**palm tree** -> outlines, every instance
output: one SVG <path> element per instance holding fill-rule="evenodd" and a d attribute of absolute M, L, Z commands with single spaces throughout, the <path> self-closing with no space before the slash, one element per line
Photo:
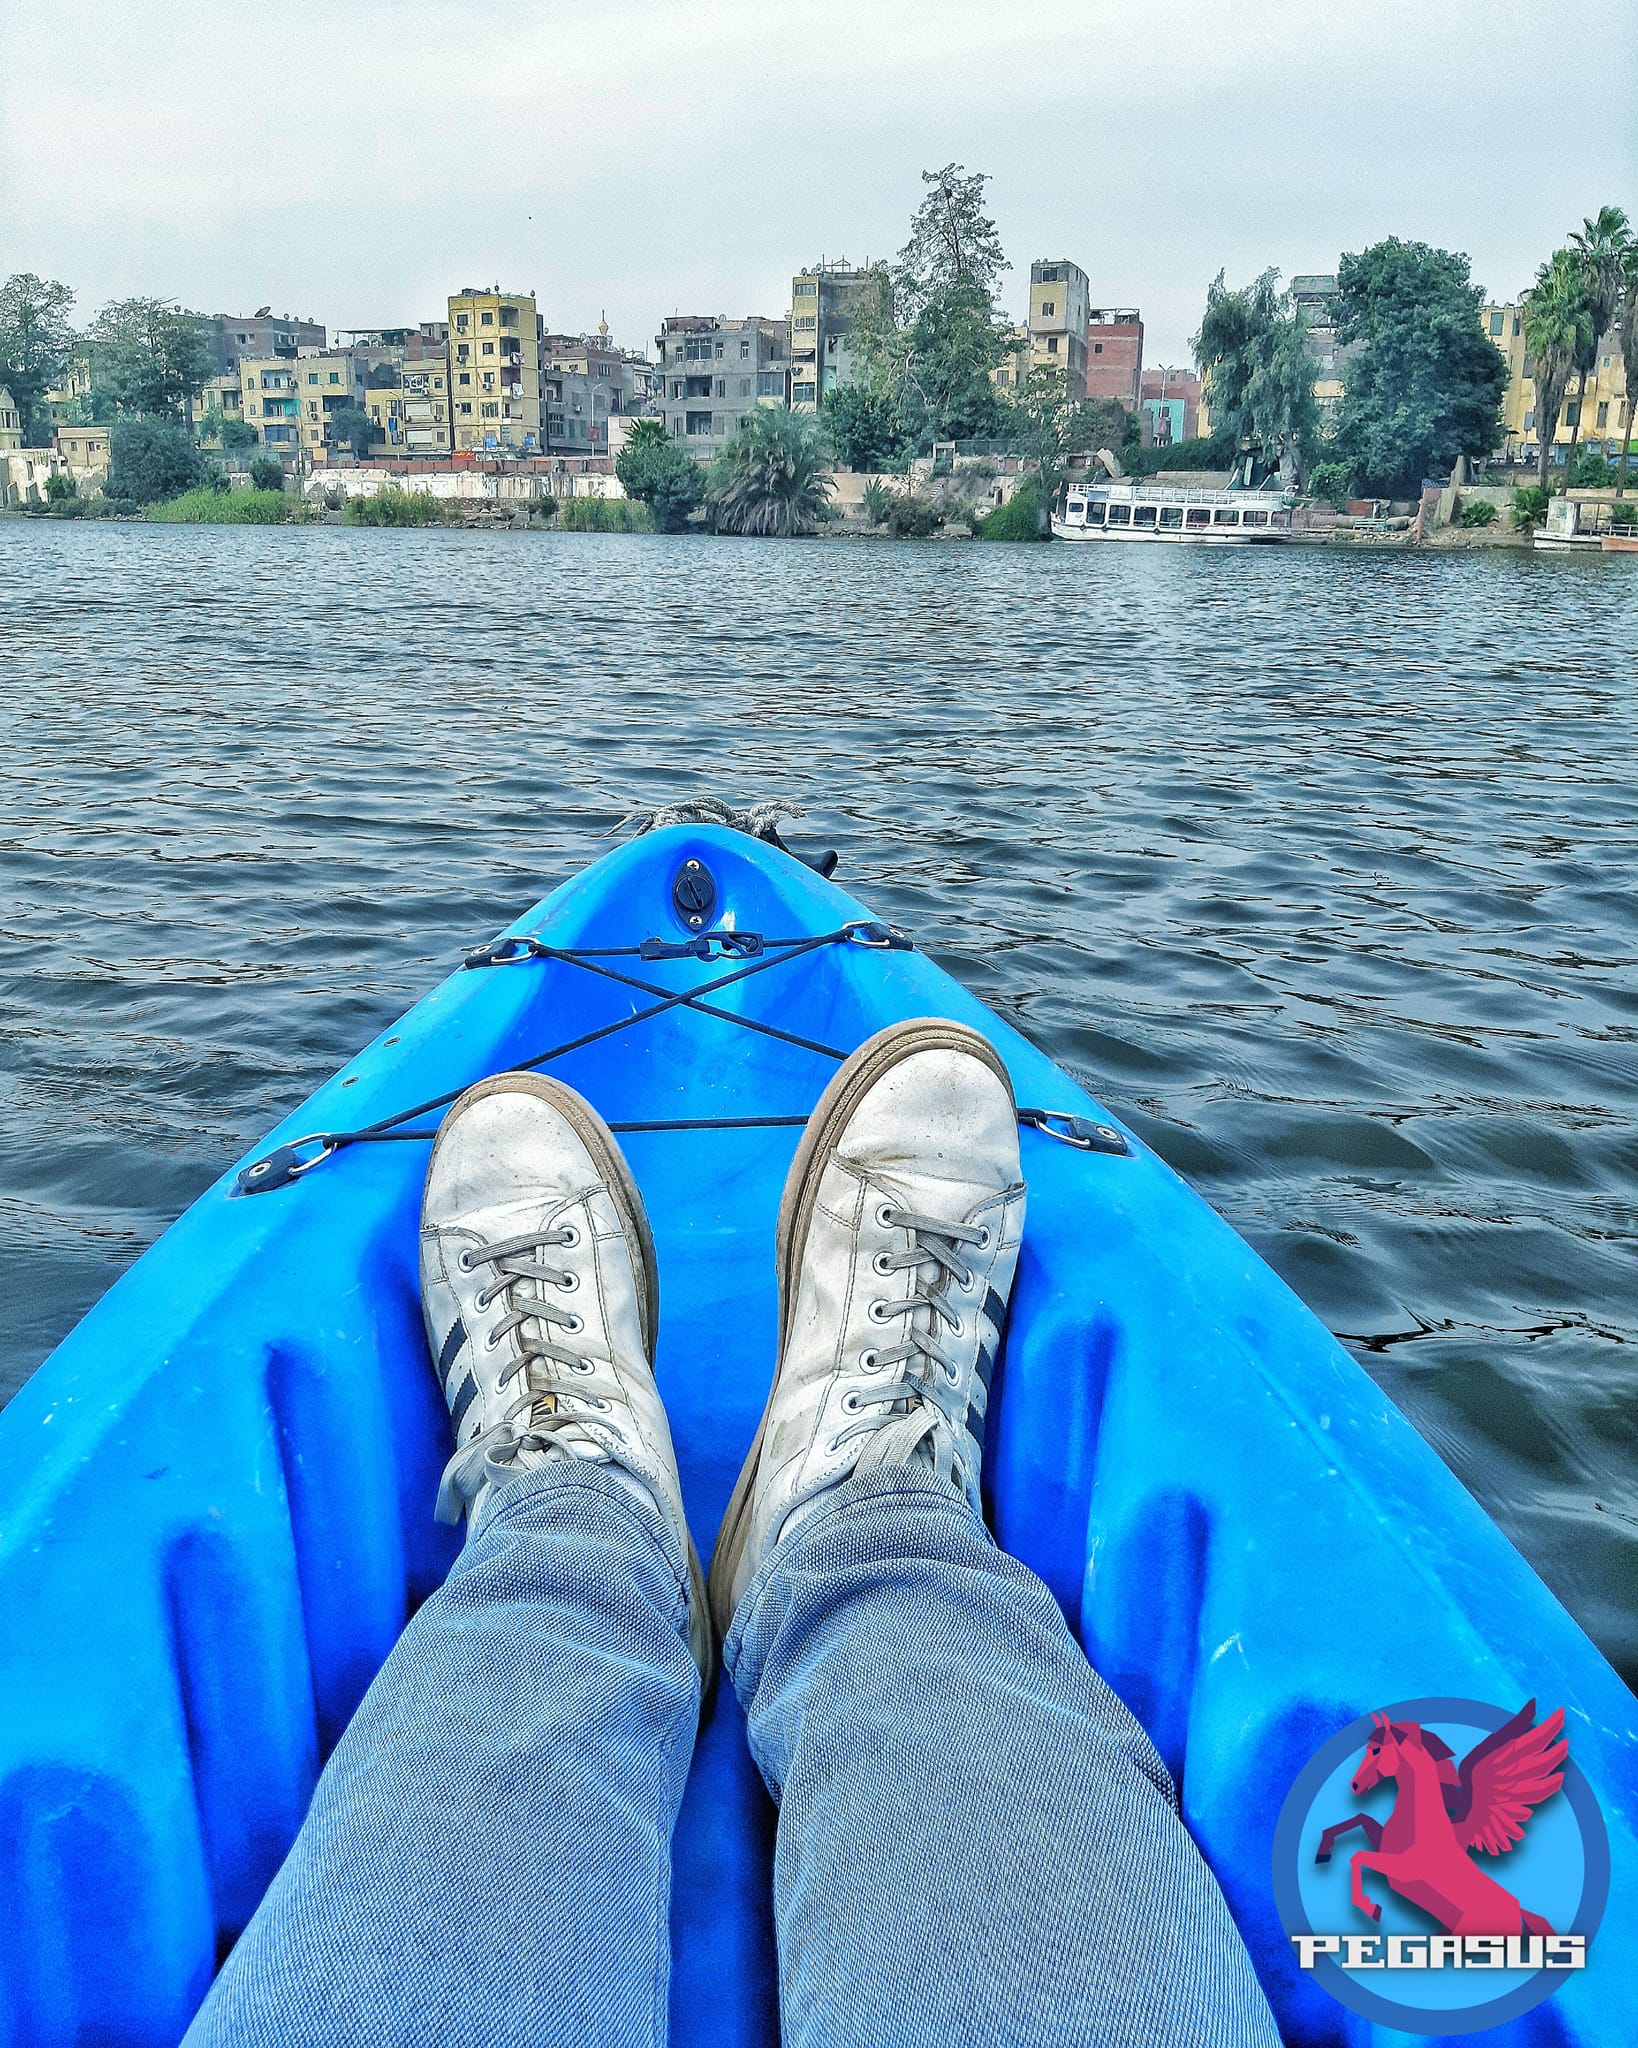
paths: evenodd
<path fill-rule="evenodd" d="M 1582 231 L 1570 235 L 1570 247 L 1580 270 L 1589 318 L 1587 331 L 1573 365 L 1578 375 L 1578 404 L 1567 461 L 1566 480 L 1572 473 L 1589 375 L 1595 367 L 1599 343 L 1612 326 L 1622 301 L 1627 259 L 1633 243 L 1626 213 L 1618 207 L 1604 206 L 1594 218 L 1584 219 Z"/>
<path fill-rule="evenodd" d="M 1559 413 L 1570 378 L 1585 349 L 1585 338 L 1592 325 L 1581 264 L 1572 249 L 1560 249 L 1541 267 L 1535 284 L 1524 299 L 1524 337 L 1526 349 L 1534 361 L 1535 420 L 1539 443 L 1538 482 L 1547 489 L 1551 454 Z"/>
<path fill-rule="evenodd" d="M 825 518 L 833 485 L 823 471 L 827 453 L 823 433 L 811 416 L 761 405 L 745 418 L 738 432 L 712 466 L 707 490 L 717 532 L 742 535 L 789 537 L 809 533 Z"/>
<path fill-rule="evenodd" d="M 1635 410 L 1638 406 L 1638 240 L 1629 246 L 1624 267 L 1624 282 L 1618 328 L 1618 339 L 1623 362 L 1626 411 L 1617 486 L 1618 497 L 1624 494 L 1630 445 L 1636 425 Z"/>

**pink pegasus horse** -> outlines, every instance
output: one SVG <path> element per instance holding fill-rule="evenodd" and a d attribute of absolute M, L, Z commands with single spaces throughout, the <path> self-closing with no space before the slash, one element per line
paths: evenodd
<path fill-rule="evenodd" d="M 1556 1930 L 1470 1861 L 1471 1850 L 1498 1855 L 1522 1841 L 1530 1812 L 1561 1786 L 1567 1750 L 1561 1708 L 1536 1727 L 1534 1699 L 1501 1727 L 1482 1739 L 1456 1768 L 1453 1752 L 1438 1736 L 1412 1722 L 1391 1722 L 1385 1714 L 1373 1715 L 1373 1732 L 1351 1788 L 1357 1797 L 1387 1777 L 1397 1781 L 1396 1801 L 1385 1823 L 1361 1812 L 1324 1830 L 1315 1862 L 1329 1862 L 1336 1839 L 1353 1829 L 1363 1831 L 1370 1846 L 1351 1857 L 1351 1898 L 1373 1922 L 1381 1919 L 1381 1907 L 1363 1888 L 1364 1871 L 1379 1871 L 1394 1893 L 1431 1914 L 1447 1933 L 1485 1935 L 1551 1934 Z"/>

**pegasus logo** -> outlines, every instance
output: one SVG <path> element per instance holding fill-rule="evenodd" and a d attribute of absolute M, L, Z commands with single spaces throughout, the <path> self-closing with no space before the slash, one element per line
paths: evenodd
<path fill-rule="evenodd" d="M 1350 1895 L 1355 1906 L 1375 1923 L 1382 1908 L 1365 1890 L 1365 1873 L 1378 1872 L 1396 1894 L 1427 1912 L 1451 1935 L 1551 1935 L 1552 1926 L 1469 1860 L 1474 1849 L 1497 1856 L 1522 1841 L 1531 1811 L 1561 1787 L 1568 1745 L 1562 1736 L 1562 1708 L 1536 1726 L 1533 1699 L 1506 1723 L 1476 1744 L 1458 1766 L 1450 1746 L 1416 1722 L 1393 1722 L 1380 1712 L 1350 1789 L 1359 1797 L 1386 1778 L 1396 1781 L 1396 1797 L 1386 1823 L 1360 1812 L 1323 1830 L 1315 1861 L 1327 1863 L 1339 1837 L 1357 1828 L 1370 1844 L 1351 1858 Z"/>

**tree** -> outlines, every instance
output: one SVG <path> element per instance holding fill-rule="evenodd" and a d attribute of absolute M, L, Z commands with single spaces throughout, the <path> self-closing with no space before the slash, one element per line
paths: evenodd
<path fill-rule="evenodd" d="M 73 343 L 73 332 L 68 316 L 75 298 L 68 286 L 27 273 L 18 273 L 0 285 L 0 387 L 8 388 L 20 415 L 25 446 L 45 446 L 50 438 L 50 420 L 43 403 L 44 393 L 62 378 Z"/>
<path fill-rule="evenodd" d="M 178 496 L 202 481 L 206 466 L 188 431 L 180 422 L 160 415 L 118 418 L 111 427 L 108 496 L 125 503 L 147 505 Z"/>
<path fill-rule="evenodd" d="M 1002 402 L 989 375 L 1007 356 L 1012 340 L 995 301 L 996 284 L 1006 266 L 995 224 L 982 210 L 986 174 L 967 174 L 955 164 L 922 175 L 931 190 L 913 218 L 909 238 L 895 267 L 880 272 L 878 293 L 860 292 L 854 304 L 851 352 L 864 371 L 862 381 L 891 412 L 901 441 L 924 448 L 933 441 L 993 433 L 1004 421 Z"/>
<path fill-rule="evenodd" d="M 832 481 L 822 473 L 827 453 L 822 432 L 813 416 L 771 407 L 758 407 L 745 417 L 738 432 L 712 466 L 707 487 L 716 531 L 747 536 L 792 537 L 808 533 L 828 515 Z"/>
<path fill-rule="evenodd" d="M 1066 457 L 1070 454 L 1120 449 L 1139 433 L 1134 419 L 1117 400 L 1077 398 L 1072 392 L 1066 371 L 1037 364 L 1027 372 L 1006 410 L 1014 447 L 1039 463 L 1043 484 L 1049 494 L 1056 489 L 1063 476 Z"/>
<path fill-rule="evenodd" d="M 257 445 L 258 439 L 254 428 L 245 420 L 228 416 L 223 418 L 219 436 L 222 449 L 228 452 L 242 452 Z"/>
<path fill-rule="evenodd" d="M 1335 436 L 1338 453 L 1367 492 L 1392 497 L 1414 496 L 1425 476 L 1449 472 L 1459 456 L 1487 457 L 1501 441 L 1500 402 L 1507 383 L 1507 364 L 1480 324 L 1483 291 L 1471 283 L 1468 257 L 1393 237 L 1340 259 L 1337 341 L 1361 350 L 1344 368 L 1344 389 Z"/>
<path fill-rule="evenodd" d="M 851 383 L 834 387 L 825 393 L 820 409 L 821 421 L 840 466 L 853 471 L 876 471 L 900 455 L 901 439 L 896 408 L 878 391 L 866 383 Z"/>
<path fill-rule="evenodd" d="M 135 298 L 108 304 L 99 313 L 90 331 L 94 384 L 105 388 L 116 411 L 126 414 L 183 417 L 191 424 L 193 401 L 198 397 L 211 366 L 207 325 L 201 317 L 159 299 Z"/>
<path fill-rule="evenodd" d="M 1536 282 L 1524 300 L 1523 333 L 1526 349 L 1534 364 L 1535 420 L 1539 446 L 1538 486 L 1548 488 L 1550 458 L 1559 415 L 1575 364 L 1585 352 L 1585 338 L 1592 325 L 1582 269 L 1571 249 L 1560 249 L 1540 269 Z"/>
<path fill-rule="evenodd" d="M 995 222 L 983 212 L 987 173 L 966 174 L 962 165 L 950 163 L 937 172 L 922 172 L 922 182 L 932 188 L 912 219 L 910 234 L 892 278 L 899 317 L 912 322 L 938 293 L 958 288 L 969 290 L 993 303 L 1002 273 L 1008 268 Z"/>
<path fill-rule="evenodd" d="M 1595 217 L 1584 218 L 1582 230 L 1569 236 L 1569 245 L 1580 268 L 1589 315 L 1589 331 L 1575 360 L 1578 399 L 1568 459 L 1571 467 L 1582 421 L 1588 377 L 1595 368 L 1599 343 L 1614 324 L 1622 303 L 1627 259 L 1633 245 L 1627 214 L 1618 207 L 1604 206 Z"/>
<path fill-rule="evenodd" d="M 259 491 L 283 491 L 285 484 L 285 473 L 282 465 L 275 457 L 259 456 L 251 461 L 248 471 L 252 487 Z"/>
<path fill-rule="evenodd" d="M 1277 287 L 1279 272 L 1271 268 L 1244 289 L 1227 289 L 1221 271 L 1209 289 L 1202 327 L 1192 342 L 1197 363 L 1210 385 L 1211 416 L 1216 427 L 1232 430 L 1237 446 L 1255 451 L 1270 468 L 1277 465 L 1285 482 L 1293 482 L 1310 458 L 1318 435 L 1319 410 L 1313 395 L 1314 366 L 1306 345 L 1306 325 L 1300 312 Z"/>
<path fill-rule="evenodd" d="M 362 460 L 370 455 L 376 436 L 376 424 L 366 409 L 353 404 L 337 406 L 325 419 L 326 439 L 333 448 L 350 447 L 355 457 Z"/>
<path fill-rule="evenodd" d="M 632 424 L 615 463 L 615 473 L 629 497 L 648 505 L 655 529 L 660 532 L 680 532 L 705 493 L 701 467 L 667 435 L 662 420 L 641 417 Z"/>
<path fill-rule="evenodd" d="M 1617 484 L 1617 496 L 1624 494 L 1630 446 L 1638 420 L 1638 337 L 1638 239 L 1629 244 L 1623 267 L 1623 290 L 1618 329 L 1618 339 L 1623 362 L 1627 410 Z"/>

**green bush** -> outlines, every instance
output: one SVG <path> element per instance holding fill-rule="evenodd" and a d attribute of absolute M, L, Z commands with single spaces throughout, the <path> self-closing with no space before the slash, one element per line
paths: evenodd
<path fill-rule="evenodd" d="M 883 525 L 889 518 L 898 494 L 874 476 L 864 487 L 861 500 L 861 507 L 865 517 L 871 525 Z"/>
<path fill-rule="evenodd" d="M 1549 500 L 1549 492 L 1538 484 L 1515 488 L 1511 508 L 1511 522 L 1515 528 L 1526 529 L 1539 524 L 1546 516 Z"/>
<path fill-rule="evenodd" d="M 1027 477 L 1008 501 L 987 515 L 982 522 L 978 537 L 985 541 L 1008 542 L 1032 542 L 1048 537 L 1046 505 L 1039 481 L 1033 477 Z"/>
<path fill-rule="evenodd" d="M 1351 475 L 1348 465 L 1335 461 L 1323 461 L 1315 465 L 1308 476 L 1307 492 L 1312 499 L 1329 504 L 1338 511 L 1343 510 L 1350 495 Z"/>
<path fill-rule="evenodd" d="M 346 523 L 367 526 L 408 528 L 433 526 L 442 523 L 446 516 L 443 503 L 428 491 L 407 492 L 392 484 L 370 497 L 352 498 L 346 505 L 344 516 Z"/>
<path fill-rule="evenodd" d="M 564 500 L 559 508 L 560 530 L 574 532 L 622 533 L 649 532 L 653 530 L 653 521 L 646 505 L 629 498 L 572 497 Z"/>
<path fill-rule="evenodd" d="M 1467 529 L 1485 528 L 1495 523 L 1498 516 L 1497 507 L 1490 500 L 1474 499 L 1462 505 L 1457 522 L 1460 527 Z"/>
<path fill-rule="evenodd" d="M 206 485 L 194 489 L 170 501 L 150 507 L 147 516 L 150 521 L 161 523 L 246 524 L 275 524 L 285 522 L 290 504 L 281 492 L 251 490 L 244 492 L 222 491 Z"/>
<path fill-rule="evenodd" d="M 275 457 L 259 456 L 251 460 L 248 471 L 253 487 L 258 491 L 283 491 L 285 483 L 285 474 L 283 466 Z"/>
<path fill-rule="evenodd" d="M 162 416 L 136 416 L 117 420 L 112 427 L 108 496 L 132 506 L 146 506 L 176 497 L 202 481 L 206 466 L 187 429 L 177 420 Z"/>
<path fill-rule="evenodd" d="M 47 505 L 56 511 L 61 511 L 78 496 L 77 486 L 73 477 L 63 472 L 55 472 L 47 478 L 45 486 L 45 497 Z"/>
<path fill-rule="evenodd" d="M 1589 452 L 1579 456 L 1568 479 L 1568 487 L 1594 489 L 1613 488 L 1617 479 L 1617 470 L 1601 453 Z"/>
<path fill-rule="evenodd" d="M 944 524 L 944 511 L 939 503 L 912 490 L 894 494 L 887 522 L 889 533 L 896 539 L 916 539 L 929 537 Z"/>
<path fill-rule="evenodd" d="M 1124 447 L 1118 451 L 1126 473 L 1135 478 L 1150 476 L 1164 470 L 1223 470 L 1233 468 L 1238 456 L 1233 435 L 1225 433 L 1179 442 L 1166 447 Z"/>

